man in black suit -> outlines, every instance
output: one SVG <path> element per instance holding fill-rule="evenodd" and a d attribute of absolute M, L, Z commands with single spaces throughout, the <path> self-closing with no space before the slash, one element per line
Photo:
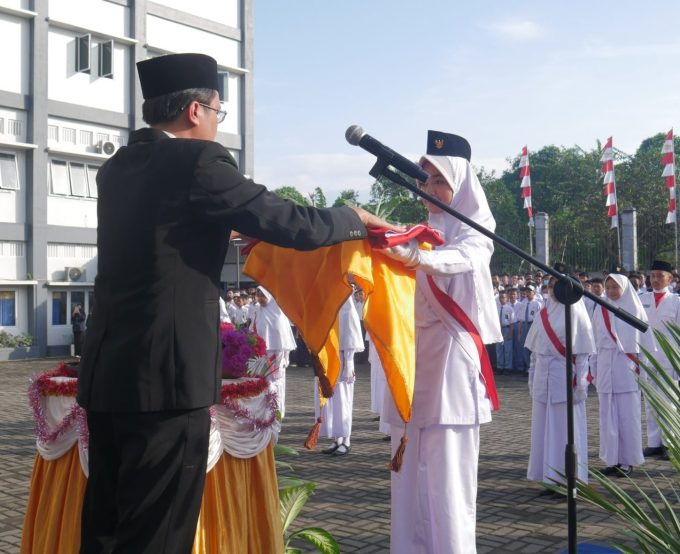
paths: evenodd
<path fill-rule="evenodd" d="M 200 54 L 177 54 L 141 61 L 137 65 L 144 98 L 143 117 L 151 127 L 132 132 L 128 143 L 100 168 L 98 175 L 98 273 L 95 285 L 96 311 L 88 331 L 79 380 L 78 403 L 87 410 L 89 430 L 89 477 L 83 506 L 81 552 L 191 552 L 205 480 L 210 419 L 208 408 L 219 401 L 221 369 L 218 301 L 220 278 L 231 229 L 284 247 L 308 249 L 366 237 L 366 226 L 391 226 L 359 208 L 318 209 L 301 207 L 280 198 L 241 174 L 229 152 L 215 141 L 218 123 L 224 119 L 217 92 L 216 60 Z"/>

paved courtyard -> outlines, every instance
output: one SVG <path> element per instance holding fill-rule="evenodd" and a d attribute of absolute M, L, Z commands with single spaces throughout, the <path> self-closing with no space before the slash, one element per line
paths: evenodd
<path fill-rule="evenodd" d="M 280 440 L 281 444 L 298 448 L 299 456 L 285 458 L 294 465 L 296 476 L 319 483 L 317 490 L 292 527 L 321 526 L 333 533 L 340 543 L 342 552 L 381 553 L 389 550 L 389 472 L 386 468 L 389 458 L 389 443 L 383 441 L 369 408 L 370 391 L 368 366 L 359 366 L 355 397 L 354 427 L 351 453 L 342 459 L 304 450 L 302 444 L 313 422 L 313 394 L 311 368 L 290 368 L 288 375 L 287 413 Z M 530 428 L 530 402 L 524 375 L 506 375 L 497 377 L 502 411 L 495 416 L 493 423 L 482 427 L 479 481 L 477 544 L 479 553 L 554 553 L 566 548 L 566 503 L 536 497 L 541 488 L 525 480 Z M 33 427 L 26 396 L 28 380 L 33 373 L 56 365 L 56 360 L 0 363 L 1 388 L 0 393 L 0 554 L 18 552 L 33 460 L 35 455 Z M 622 541 L 622 527 L 606 514 L 578 503 L 579 541 L 607 542 L 614 539 Z M 593 392 L 588 402 L 589 426 L 589 450 L 591 466 L 602 467 L 597 457 L 597 397 Z M 652 475 L 673 475 L 669 462 L 652 461 L 645 466 Z M 635 471 L 635 479 L 646 491 L 650 488 L 642 472 Z M 326 443 L 320 439 L 319 451 Z"/>

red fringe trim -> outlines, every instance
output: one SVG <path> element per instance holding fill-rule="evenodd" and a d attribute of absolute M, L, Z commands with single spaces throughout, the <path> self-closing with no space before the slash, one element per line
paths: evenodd
<path fill-rule="evenodd" d="M 323 421 L 323 417 L 318 417 L 316 422 L 313 426 L 309 433 L 307 438 L 304 443 L 305 449 L 312 450 L 316 447 L 320 430 L 320 426 Z"/>

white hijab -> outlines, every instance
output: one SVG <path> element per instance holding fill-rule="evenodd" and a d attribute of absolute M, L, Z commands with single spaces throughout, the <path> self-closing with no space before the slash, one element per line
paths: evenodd
<path fill-rule="evenodd" d="M 344 351 L 351 350 L 358 352 L 364 351 L 364 343 L 362 335 L 359 315 L 353 297 L 352 293 L 341 307 L 338 315 L 339 319 L 339 336 L 340 350 Z"/>
<path fill-rule="evenodd" d="M 572 307 L 572 354 L 586 354 L 595 352 L 595 344 L 591 321 L 583 300 L 579 300 Z M 560 355 L 550 339 L 544 326 L 540 311 L 527 335 L 525 346 L 532 352 L 547 355 Z M 552 297 L 542 310 L 547 310 L 549 323 L 562 345 L 566 347 L 565 340 L 565 326 L 564 321 L 565 305 Z"/>
<path fill-rule="evenodd" d="M 620 274 L 610 273 L 607 278 L 616 282 L 622 290 L 622 296 L 617 300 L 609 299 L 609 302 L 621 308 L 644 322 L 649 321 L 638 295 L 630 284 L 628 278 Z M 639 352 L 638 344 L 642 339 L 642 333 L 630 325 L 611 314 L 610 315 L 610 320 L 612 332 L 617 338 L 618 345 L 622 352 L 627 353 L 635 353 Z M 595 310 L 602 310 L 603 308 L 599 306 Z"/>
<path fill-rule="evenodd" d="M 257 287 L 268 300 L 267 305 L 259 305 L 256 310 L 253 319 L 253 327 L 260 336 L 264 339 L 268 351 L 290 351 L 295 350 L 296 345 L 289 320 L 282 311 L 269 291 L 261 286 Z"/>
<path fill-rule="evenodd" d="M 437 286 L 445 292 L 465 311 L 477 328 L 484 343 L 488 344 L 502 341 L 492 284 L 489 265 L 494 248 L 491 240 L 446 212 L 429 215 L 429 225 L 442 232 L 446 243 L 434 250 L 453 249 L 460 251 L 472 264 L 472 270 L 449 277 L 434 277 Z M 495 222 L 482 187 L 470 163 L 465 158 L 455 157 L 423 155 L 420 160 L 420 165 L 427 161 L 437 168 L 452 189 L 454 195 L 449 206 L 490 231 L 495 231 Z"/>

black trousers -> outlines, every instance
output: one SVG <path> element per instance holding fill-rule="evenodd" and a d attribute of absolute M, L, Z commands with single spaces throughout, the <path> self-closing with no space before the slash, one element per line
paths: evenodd
<path fill-rule="evenodd" d="M 210 422 L 208 407 L 194 410 L 140 413 L 88 413 L 89 439 L 89 475 L 84 499 L 81 523 L 81 554 L 159 553 L 188 554 L 192 549 L 206 476 Z"/>

